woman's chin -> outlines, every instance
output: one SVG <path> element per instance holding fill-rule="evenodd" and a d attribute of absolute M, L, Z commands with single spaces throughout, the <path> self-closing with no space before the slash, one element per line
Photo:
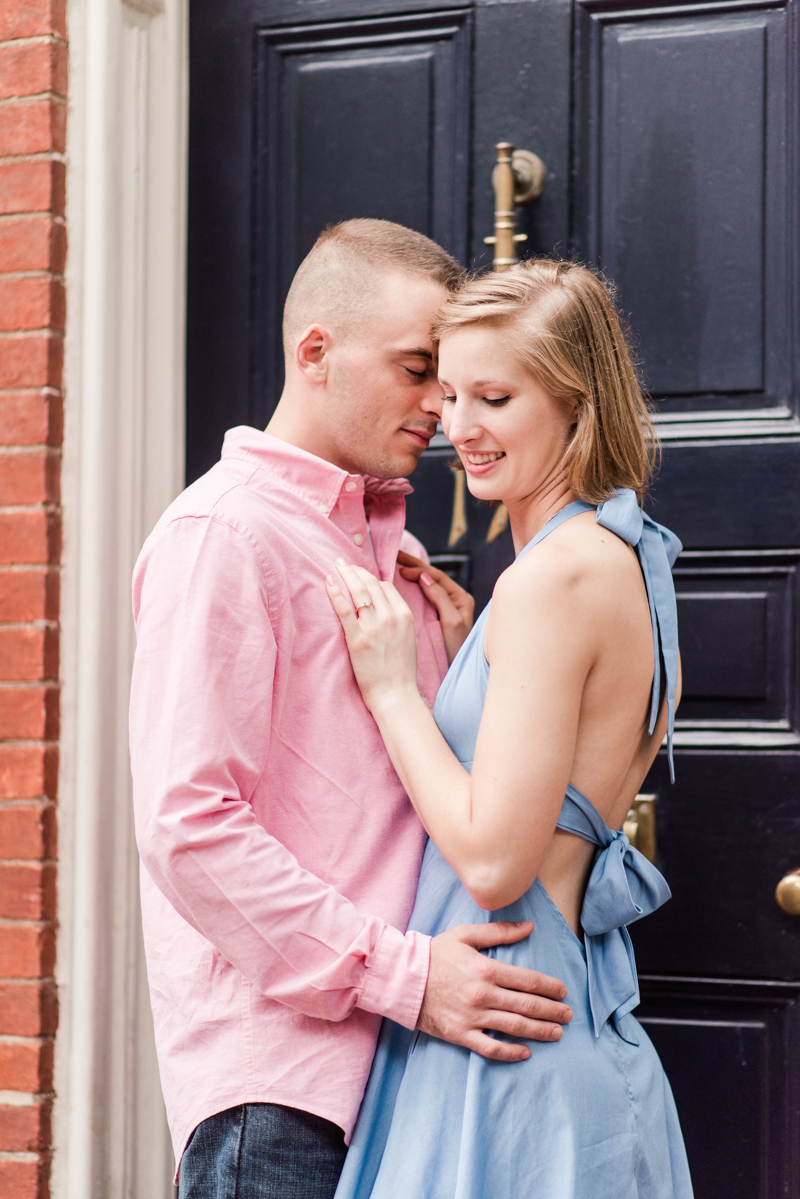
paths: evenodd
<path fill-rule="evenodd" d="M 492 484 L 491 480 L 472 476 L 467 474 L 467 484 L 469 492 L 475 498 L 487 502 L 502 502 L 503 497 L 498 492 L 497 486 Z"/>

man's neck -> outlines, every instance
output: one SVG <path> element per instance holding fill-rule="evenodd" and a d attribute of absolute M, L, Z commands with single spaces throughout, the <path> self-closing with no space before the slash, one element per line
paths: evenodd
<path fill-rule="evenodd" d="M 326 435 L 325 429 L 320 422 L 309 421 L 305 416 L 299 416 L 296 402 L 288 402 L 284 392 L 265 430 L 268 434 L 324 460 L 350 473 L 363 473 L 352 471 L 349 465 L 342 461 L 338 449 Z"/>

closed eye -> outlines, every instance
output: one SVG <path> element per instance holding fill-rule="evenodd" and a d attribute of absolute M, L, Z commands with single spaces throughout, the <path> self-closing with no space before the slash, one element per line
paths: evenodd
<path fill-rule="evenodd" d="M 411 368 L 405 367 L 406 371 L 412 376 L 416 378 L 421 380 L 427 378 L 428 371 L 424 370 L 420 372 L 412 370 Z"/>
<path fill-rule="evenodd" d="M 444 395 L 443 400 L 449 402 L 455 402 L 457 397 L 454 395 Z"/>
<path fill-rule="evenodd" d="M 484 402 L 494 407 L 500 407 L 506 404 L 512 396 L 508 395 L 504 397 L 494 399 L 490 399 L 486 397 L 482 397 Z"/>

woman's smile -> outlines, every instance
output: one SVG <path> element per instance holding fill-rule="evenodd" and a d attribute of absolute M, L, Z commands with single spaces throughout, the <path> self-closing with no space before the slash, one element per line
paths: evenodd
<path fill-rule="evenodd" d="M 466 472 L 473 475 L 482 475 L 488 473 L 498 461 L 507 457 L 504 451 L 481 452 L 461 450 L 460 455 Z"/>

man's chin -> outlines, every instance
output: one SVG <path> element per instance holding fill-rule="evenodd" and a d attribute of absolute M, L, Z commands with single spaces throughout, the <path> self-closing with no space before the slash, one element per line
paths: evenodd
<path fill-rule="evenodd" d="M 412 474 L 417 466 L 423 451 L 421 447 L 418 451 L 413 450 L 387 458 L 383 458 L 375 462 L 373 468 L 365 467 L 364 473 L 380 479 L 405 478 Z"/>

